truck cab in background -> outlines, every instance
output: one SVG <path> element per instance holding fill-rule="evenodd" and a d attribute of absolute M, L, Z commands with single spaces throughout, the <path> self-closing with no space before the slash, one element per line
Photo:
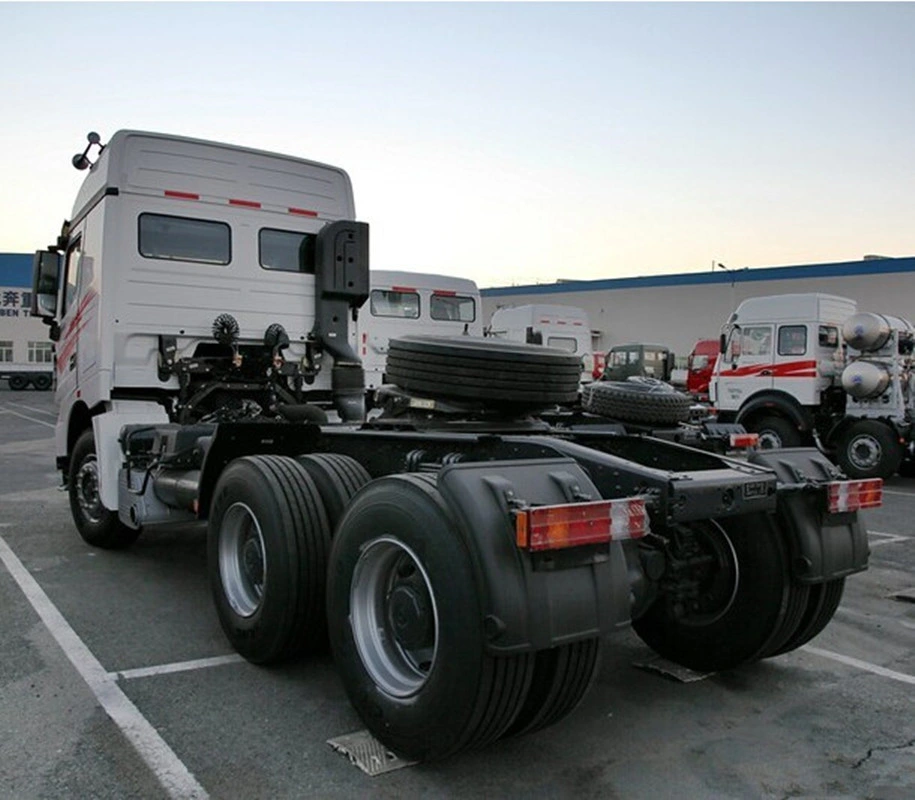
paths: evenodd
<path fill-rule="evenodd" d="M 356 324 L 357 349 L 363 364 L 366 392 L 371 393 L 385 383 L 385 364 L 391 338 L 406 335 L 430 335 L 443 336 L 464 335 L 483 337 L 480 292 L 475 282 L 470 279 L 434 274 L 399 271 L 371 270 L 369 301 L 360 311 Z"/>
<path fill-rule="evenodd" d="M 613 345 L 607 353 L 603 379 L 610 381 L 623 381 L 630 377 L 647 377 L 666 382 L 670 382 L 675 366 L 675 355 L 666 346 L 654 344 L 638 343 Z"/>
<path fill-rule="evenodd" d="M 895 473 L 903 462 L 912 460 L 912 424 L 915 395 L 912 373 L 913 326 L 905 319 L 858 311 L 855 301 L 819 292 L 751 298 L 741 303 L 722 328 L 719 356 L 710 385 L 710 397 L 722 422 L 734 421 L 759 434 L 762 448 L 791 447 L 815 442 L 835 459 L 847 474 L 856 477 L 887 477 Z"/>
<path fill-rule="evenodd" d="M 502 307 L 493 312 L 487 331 L 487 335 L 511 341 L 542 345 L 577 355 L 582 361 L 582 383 L 593 381 L 595 358 L 589 321 L 586 311 L 578 307 L 547 304 L 528 304 L 526 305 Z"/>
<path fill-rule="evenodd" d="M 696 342 L 688 357 L 687 362 L 686 390 L 689 395 L 700 402 L 709 402 L 709 385 L 719 353 L 719 339 L 701 339 Z"/>

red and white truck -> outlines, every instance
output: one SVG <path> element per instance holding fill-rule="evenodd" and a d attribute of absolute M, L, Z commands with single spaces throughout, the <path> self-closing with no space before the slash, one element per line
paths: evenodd
<path fill-rule="evenodd" d="M 57 459 L 76 528 L 90 546 L 123 550 L 156 525 L 207 521 L 208 577 L 220 625 L 234 648 L 253 663 L 271 663 L 330 646 L 345 691 L 370 732 L 401 757 L 435 759 L 552 725 L 575 709 L 596 677 L 611 633 L 630 625 L 659 654 L 697 670 L 724 670 L 794 650 L 818 634 L 832 620 L 847 577 L 868 567 L 867 531 L 857 511 L 881 504 L 882 481 L 849 481 L 816 449 L 750 456 L 745 462 L 626 432 L 552 427 L 540 411 L 578 402 L 582 364 L 577 354 L 492 338 L 409 336 L 390 339 L 384 373 L 394 386 L 378 416 L 367 419 L 355 319 L 370 294 L 368 224 L 356 221 L 350 180 L 343 169 L 260 150 L 155 133 L 118 131 L 91 162 L 88 149 L 73 161 L 89 171 L 55 246 L 37 253 L 31 314 L 43 317 L 57 343 Z M 327 422 L 326 404 L 334 406 L 339 422 Z"/>
<path fill-rule="evenodd" d="M 709 386 L 719 354 L 719 339 L 701 339 L 696 342 L 688 357 L 687 364 L 686 390 L 689 395 L 700 402 L 707 402 L 709 398 Z"/>
<path fill-rule="evenodd" d="M 855 477 L 887 477 L 912 460 L 915 411 L 915 379 L 913 353 L 915 330 L 905 318 L 859 311 L 854 300 L 827 294 L 804 293 L 751 298 L 742 302 L 724 325 L 719 346 L 721 351 L 711 380 L 710 395 L 721 422 L 736 421 L 759 434 L 761 448 L 791 447 L 814 442 L 833 457 L 846 473 Z"/>

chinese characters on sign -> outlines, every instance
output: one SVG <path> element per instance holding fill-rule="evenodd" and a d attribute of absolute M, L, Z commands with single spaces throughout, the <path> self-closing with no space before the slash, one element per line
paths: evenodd
<path fill-rule="evenodd" d="M 31 291 L 17 289 L 3 288 L 0 291 L 0 317 L 28 317 L 31 300 Z"/>

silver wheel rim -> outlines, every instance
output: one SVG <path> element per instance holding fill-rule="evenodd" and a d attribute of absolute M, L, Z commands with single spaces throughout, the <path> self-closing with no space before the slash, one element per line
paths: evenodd
<path fill-rule="evenodd" d="M 97 456 L 90 454 L 83 460 L 76 477 L 76 494 L 81 511 L 87 521 L 91 523 L 98 523 L 102 521 L 104 509 L 100 501 Z"/>
<path fill-rule="evenodd" d="M 715 557 L 722 569 L 706 585 L 697 602 L 698 608 L 689 609 L 683 618 L 683 623 L 688 626 L 702 627 L 712 624 L 723 617 L 733 605 L 740 583 L 740 567 L 736 552 L 728 534 L 718 522 L 710 521 L 711 525 L 720 536 L 706 536 L 706 541 L 710 543 Z"/>
<path fill-rule="evenodd" d="M 778 449 L 782 448 L 782 440 L 778 434 L 771 430 L 765 430 L 758 433 L 759 438 L 758 442 L 761 449 Z"/>
<path fill-rule="evenodd" d="M 267 576 L 267 566 L 263 536 L 256 516 L 246 504 L 238 502 L 228 508 L 223 518 L 219 531 L 218 558 L 220 576 L 226 599 L 234 612 L 243 617 L 250 617 L 258 610 L 263 599 Z"/>
<path fill-rule="evenodd" d="M 863 470 L 871 469 L 881 462 L 882 454 L 882 448 L 878 440 L 874 437 L 870 435 L 858 435 L 852 439 L 847 449 L 849 461 L 857 468 Z"/>
<path fill-rule="evenodd" d="M 384 536 L 367 543 L 363 548 L 354 570 L 350 590 L 350 622 L 357 650 L 364 666 L 377 686 L 392 697 L 407 697 L 416 693 L 423 687 L 431 674 L 437 653 L 439 624 L 436 603 L 430 580 L 420 561 L 411 549 L 395 538 Z"/>

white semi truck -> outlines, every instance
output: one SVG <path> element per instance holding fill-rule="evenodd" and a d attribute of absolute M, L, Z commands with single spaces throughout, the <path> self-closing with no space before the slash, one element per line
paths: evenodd
<path fill-rule="evenodd" d="M 629 625 L 661 655 L 697 670 L 724 670 L 792 650 L 818 634 L 833 617 L 848 576 L 867 568 L 867 534 L 858 511 L 881 504 L 882 481 L 848 481 L 814 448 L 738 461 L 676 444 L 597 429 L 553 428 L 539 412 L 578 401 L 580 358 L 551 348 L 466 336 L 392 338 L 385 373 L 396 388 L 377 417 L 364 420 L 364 377 L 352 331 L 369 292 L 368 225 L 357 222 L 347 173 L 334 167 L 257 150 L 154 133 L 119 131 L 103 148 L 97 135 L 73 163 L 89 170 L 56 245 L 37 254 L 32 312 L 45 320 L 57 344 L 57 458 L 76 527 L 89 546 L 123 549 L 156 525 L 207 520 L 208 574 L 221 627 L 236 650 L 254 663 L 270 663 L 330 645 L 348 697 L 370 731 L 394 752 L 412 759 L 434 759 L 553 724 L 576 708 L 594 679 L 609 634 Z M 340 422 L 326 422 L 327 405 L 335 407 Z"/>
<path fill-rule="evenodd" d="M 859 478 L 891 476 L 913 459 L 913 423 L 915 419 L 915 330 L 910 322 L 900 317 L 859 311 L 854 300 L 821 293 L 806 293 L 752 298 L 742 302 L 722 328 L 721 351 L 711 382 L 711 399 L 722 421 L 736 421 L 759 434 L 761 447 L 788 447 L 815 442 L 832 456 L 848 475 Z"/>

